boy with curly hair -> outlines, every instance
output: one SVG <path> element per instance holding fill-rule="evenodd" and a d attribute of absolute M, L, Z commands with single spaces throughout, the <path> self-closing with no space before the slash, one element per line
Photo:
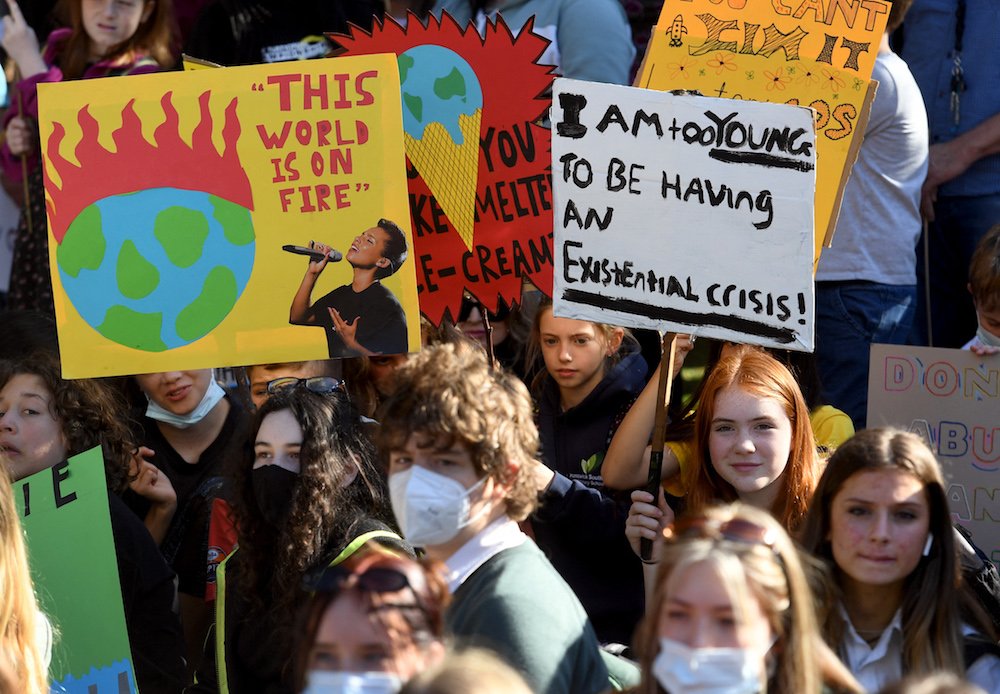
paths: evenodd
<path fill-rule="evenodd" d="M 453 599 L 445 615 L 446 628 L 460 644 L 492 649 L 526 677 L 533 690 L 542 694 L 585 694 L 607 690 L 610 680 L 594 632 L 579 601 L 531 539 L 521 532 L 517 522 L 526 518 L 536 505 L 539 486 L 538 436 L 527 390 L 515 376 L 489 368 L 484 353 L 474 345 L 459 343 L 428 347 L 396 372 L 395 389 L 382 408 L 378 444 L 388 463 L 390 495 L 395 516 L 406 539 L 446 566 Z"/>

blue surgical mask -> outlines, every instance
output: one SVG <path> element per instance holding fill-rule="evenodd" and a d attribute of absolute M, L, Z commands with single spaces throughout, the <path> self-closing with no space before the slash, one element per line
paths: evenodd
<path fill-rule="evenodd" d="M 1000 337 L 988 331 L 979 323 L 976 334 L 976 337 L 981 344 L 985 345 L 1000 348 Z"/>
<path fill-rule="evenodd" d="M 763 689 L 762 659 L 760 654 L 747 649 L 735 648 L 704 648 L 694 649 L 673 640 L 660 638 L 660 650 L 652 665 L 653 675 L 664 689 L 671 694 L 756 694 Z"/>
<path fill-rule="evenodd" d="M 148 404 L 146 416 L 154 420 L 179 428 L 187 428 L 201 421 L 225 395 L 225 391 L 220 387 L 213 377 L 201 401 L 192 411 L 184 415 L 179 415 L 165 409 L 147 396 Z"/>
<path fill-rule="evenodd" d="M 307 686 L 302 694 L 397 694 L 402 687 L 402 682 L 396 674 L 382 672 L 366 672 L 360 673 L 317 670 L 310 670 L 307 677 Z"/>

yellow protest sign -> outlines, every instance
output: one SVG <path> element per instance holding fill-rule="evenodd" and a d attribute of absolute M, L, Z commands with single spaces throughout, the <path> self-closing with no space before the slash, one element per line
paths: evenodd
<path fill-rule="evenodd" d="M 874 93 L 870 78 L 891 4 L 884 0 L 666 0 L 654 31 L 635 85 L 658 90 L 696 90 L 708 96 L 809 106 L 814 110 L 817 134 L 816 259 L 824 242 L 830 243 L 845 182 L 863 136 L 871 97 Z M 723 139 L 731 136 L 721 123 L 716 136 Z"/>
<path fill-rule="evenodd" d="M 408 351 L 419 349 L 419 316 L 408 205 L 397 62 L 393 55 L 369 56 L 49 84 L 38 88 L 52 275 L 64 375 L 71 378 Z"/>

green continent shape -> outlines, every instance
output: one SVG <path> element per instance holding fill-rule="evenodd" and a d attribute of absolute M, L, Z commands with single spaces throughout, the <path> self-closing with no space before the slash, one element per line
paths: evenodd
<path fill-rule="evenodd" d="M 209 194 L 209 201 L 214 209 L 213 216 L 221 224 L 226 239 L 235 246 L 242 246 L 252 243 L 255 239 L 251 216 L 246 208 L 219 197 Z"/>
<path fill-rule="evenodd" d="M 89 205 L 72 222 L 56 252 L 58 266 L 69 275 L 76 278 L 83 269 L 97 270 L 103 262 L 106 248 L 106 241 L 104 237 L 101 212 L 96 205 Z"/>
<path fill-rule="evenodd" d="M 405 105 L 418 122 L 423 122 L 422 115 L 422 99 L 418 96 L 405 93 L 402 93 L 402 98 Z"/>
<path fill-rule="evenodd" d="M 173 264 L 181 268 L 188 268 L 201 258 L 205 241 L 209 233 L 208 221 L 202 212 L 179 206 L 171 206 L 160 211 L 155 218 L 154 234 Z"/>
<path fill-rule="evenodd" d="M 413 57 L 404 53 L 398 56 L 398 61 L 400 81 L 401 85 L 405 83 L 409 69 L 413 67 L 415 63 L 415 61 Z"/>
<path fill-rule="evenodd" d="M 222 266 L 217 266 L 211 270 L 205 280 L 201 293 L 186 307 L 179 313 L 176 323 L 177 334 L 183 339 L 190 342 L 201 338 L 213 329 L 226 317 L 233 307 L 238 297 L 236 277 L 231 270 Z"/>
<path fill-rule="evenodd" d="M 140 313 L 124 306 L 114 305 L 108 309 L 103 322 L 97 329 L 105 337 L 119 344 L 150 352 L 163 352 L 168 348 L 161 338 L 162 322 L 162 313 Z"/>
<path fill-rule="evenodd" d="M 155 290 L 159 283 L 160 277 L 158 269 L 145 258 L 141 254 L 132 240 L 125 240 L 118 257 L 116 268 L 117 285 L 122 295 L 130 299 L 140 299 L 146 297 Z"/>
<path fill-rule="evenodd" d="M 450 73 L 446 76 L 435 79 L 434 84 L 434 94 L 443 100 L 447 100 L 455 96 L 461 97 L 463 100 L 466 95 L 466 83 L 464 78 L 458 70 L 457 67 L 453 67 Z"/>

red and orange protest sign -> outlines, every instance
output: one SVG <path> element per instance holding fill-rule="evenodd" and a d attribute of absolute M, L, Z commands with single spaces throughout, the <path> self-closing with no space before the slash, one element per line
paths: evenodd
<path fill-rule="evenodd" d="M 397 54 L 399 62 L 406 152 L 410 165 L 408 179 L 421 312 L 437 325 L 447 313 L 456 318 L 464 290 L 468 290 L 492 310 L 501 301 L 517 303 L 525 279 L 550 294 L 552 282 L 552 213 L 549 130 L 535 123 L 550 105 L 544 94 L 552 81 L 551 68 L 534 63 L 549 43 L 525 27 L 516 37 L 501 19 L 487 26 L 482 38 L 473 27 L 462 28 L 447 14 L 440 20 L 431 18 L 426 26 L 413 20 L 404 28 L 388 19 L 370 35 L 358 29 L 349 36 L 332 36 L 350 55 L 385 52 Z"/>

